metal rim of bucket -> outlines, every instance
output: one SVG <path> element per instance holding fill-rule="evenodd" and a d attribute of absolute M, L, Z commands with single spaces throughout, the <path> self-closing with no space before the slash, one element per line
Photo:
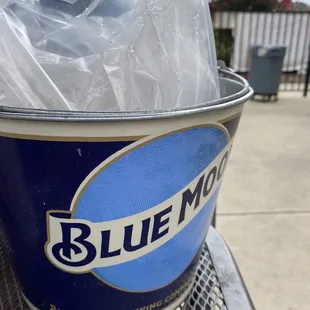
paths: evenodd
<path fill-rule="evenodd" d="M 91 121 L 95 122 L 110 121 L 148 120 L 171 118 L 191 115 L 194 114 L 206 112 L 213 112 L 218 110 L 222 110 L 245 103 L 248 100 L 253 96 L 253 90 L 245 79 L 229 70 L 228 68 L 219 68 L 219 74 L 225 76 L 221 78 L 240 85 L 242 89 L 234 94 L 215 100 L 205 103 L 186 108 L 155 111 L 141 111 L 107 112 L 68 111 L 33 109 L 16 108 L 4 106 L 0 106 L 0 118 L 20 120 L 43 121 L 55 121 L 68 122 L 72 121 L 79 122 Z"/>

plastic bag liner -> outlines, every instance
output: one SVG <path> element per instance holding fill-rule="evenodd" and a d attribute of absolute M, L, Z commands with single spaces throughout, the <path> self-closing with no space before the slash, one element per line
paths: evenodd
<path fill-rule="evenodd" d="M 207 0 L 28 0 L 0 0 L 0 105 L 13 107 L 58 110 L 97 111 L 153 111 L 188 107 L 208 102 L 219 98 L 219 89 L 212 23 Z"/>

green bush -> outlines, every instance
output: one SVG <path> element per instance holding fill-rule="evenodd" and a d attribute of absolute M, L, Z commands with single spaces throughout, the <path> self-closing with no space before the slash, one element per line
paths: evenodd
<path fill-rule="evenodd" d="M 231 29 L 216 29 L 214 30 L 215 38 L 215 43 L 217 55 L 217 59 L 222 60 L 226 63 L 227 66 L 230 66 L 230 62 L 233 50 L 234 42 L 232 31 Z"/>

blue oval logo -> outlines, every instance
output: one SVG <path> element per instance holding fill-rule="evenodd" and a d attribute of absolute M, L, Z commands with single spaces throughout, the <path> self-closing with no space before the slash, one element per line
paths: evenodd
<path fill-rule="evenodd" d="M 229 142 L 227 134 L 221 129 L 214 127 L 199 127 L 178 132 L 152 141 L 131 151 L 107 167 L 96 176 L 84 191 L 79 200 L 76 207 L 74 218 L 85 220 L 95 223 L 111 221 L 137 214 L 152 208 L 170 198 L 192 181 L 216 158 Z M 113 266 L 93 269 L 93 272 L 101 279 L 118 288 L 131 291 L 147 291 L 157 289 L 168 284 L 181 275 L 191 262 L 198 251 L 205 236 L 207 226 L 213 211 L 217 194 L 216 192 L 195 218 L 179 233 L 165 244 L 152 252 L 132 261 Z"/>

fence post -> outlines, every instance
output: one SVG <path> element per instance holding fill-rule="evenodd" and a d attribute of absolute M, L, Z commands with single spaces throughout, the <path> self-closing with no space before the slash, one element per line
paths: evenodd
<path fill-rule="evenodd" d="M 309 54 L 308 63 L 306 75 L 305 82 L 304 93 L 304 97 L 307 97 L 309 84 L 310 76 L 310 45 L 309 48 Z"/>

